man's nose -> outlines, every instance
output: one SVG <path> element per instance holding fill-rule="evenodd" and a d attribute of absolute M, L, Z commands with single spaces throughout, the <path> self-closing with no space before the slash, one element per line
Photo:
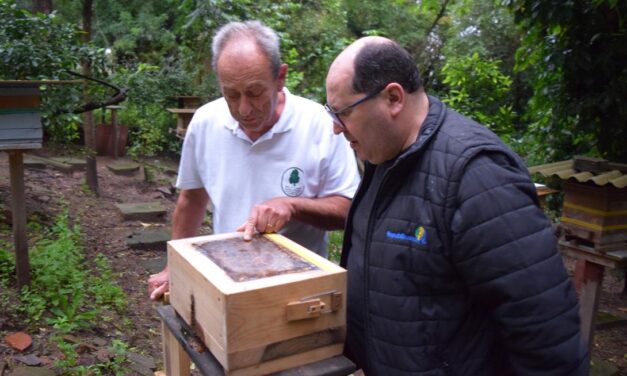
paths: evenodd
<path fill-rule="evenodd" d="M 252 106 L 250 101 L 247 97 L 243 96 L 242 96 L 239 102 L 238 108 L 238 112 L 241 116 L 245 116 L 250 114 L 252 110 Z"/>
<path fill-rule="evenodd" d="M 336 121 L 334 119 L 333 124 L 333 130 L 334 134 L 338 135 L 344 132 L 345 130 L 345 128 L 340 124 Z"/>

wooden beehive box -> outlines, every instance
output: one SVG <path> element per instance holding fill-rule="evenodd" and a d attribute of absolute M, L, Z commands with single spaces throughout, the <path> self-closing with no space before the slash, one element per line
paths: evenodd
<path fill-rule="evenodd" d="M 560 225 L 568 238 L 572 237 L 589 242 L 596 250 L 612 249 L 611 245 L 618 245 L 627 242 L 627 189 L 621 189 L 611 186 L 600 186 L 589 183 L 581 183 L 574 181 L 565 181 L 563 186 L 564 194 L 563 212 Z"/>
<path fill-rule="evenodd" d="M 33 149 L 41 147 L 43 136 L 43 132 L 39 108 L 40 102 L 40 92 L 38 82 L 18 81 L 0 81 L 0 149 Z"/>
<path fill-rule="evenodd" d="M 244 243 L 240 233 L 225 234 L 168 241 L 168 265 L 170 272 L 170 301 L 175 310 L 192 328 L 230 375 L 254 375 L 271 373 L 331 357 L 342 353 L 345 334 L 346 270 L 278 234 L 267 234 Z"/>

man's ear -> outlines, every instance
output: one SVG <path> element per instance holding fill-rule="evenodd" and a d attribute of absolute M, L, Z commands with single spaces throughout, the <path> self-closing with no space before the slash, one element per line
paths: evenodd
<path fill-rule="evenodd" d="M 288 70 L 288 65 L 286 64 L 282 64 L 279 68 L 279 70 L 277 80 L 278 86 L 277 91 L 281 91 L 284 87 L 287 74 Z"/>
<path fill-rule="evenodd" d="M 394 82 L 389 84 L 388 84 L 384 90 L 385 99 L 390 111 L 390 115 L 394 117 L 398 115 L 404 107 L 405 101 L 405 95 L 403 87 L 399 84 Z"/>

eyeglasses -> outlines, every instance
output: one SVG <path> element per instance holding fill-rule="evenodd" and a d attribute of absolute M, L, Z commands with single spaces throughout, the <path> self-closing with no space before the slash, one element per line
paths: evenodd
<path fill-rule="evenodd" d="M 346 126 L 341 119 L 340 115 L 353 108 L 366 101 L 367 100 L 372 98 L 379 94 L 386 86 L 376 91 L 371 93 L 351 104 L 341 109 L 341 110 L 334 111 L 327 102 L 324 107 L 328 114 L 333 118 L 334 122 L 338 124 L 342 130 L 346 130 Z"/>

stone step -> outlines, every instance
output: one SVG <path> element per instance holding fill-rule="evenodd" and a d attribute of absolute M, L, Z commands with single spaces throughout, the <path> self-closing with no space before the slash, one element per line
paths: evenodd
<path fill-rule="evenodd" d="M 140 166 L 138 163 L 127 161 L 117 161 L 107 165 L 107 168 L 115 174 L 120 175 L 128 176 L 133 175 L 139 170 Z"/>
<path fill-rule="evenodd" d="M 155 274 L 163 270 L 167 265 L 167 255 L 163 252 L 159 257 L 153 258 L 141 261 L 141 264 L 144 268 L 149 274 Z"/>
<path fill-rule="evenodd" d="M 24 164 L 28 167 L 34 165 L 39 166 L 35 168 L 41 168 L 41 163 L 47 167 L 51 167 L 57 170 L 67 173 L 71 173 L 76 170 L 85 169 L 79 165 L 73 165 L 57 159 L 57 160 L 50 158 L 46 158 L 33 155 L 28 155 L 24 158 L 29 162 Z"/>
<path fill-rule="evenodd" d="M 164 222 L 167 212 L 164 206 L 158 202 L 148 202 L 146 203 L 127 203 L 115 204 L 122 214 L 124 220 L 137 220 L 145 222 Z"/>
<path fill-rule="evenodd" d="M 76 170 L 84 170 L 86 167 L 87 163 L 85 158 L 67 157 L 53 157 L 49 159 L 55 162 L 60 163 L 66 164 L 71 166 Z"/>
<path fill-rule="evenodd" d="M 166 242 L 171 239 L 171 230 L 162 228 L 160 229 L 143 229 L 128 236 L 126 242 L 128 247 L 132 249 L 144 250 L 147 249 L 162 251 L 166 251 Z"/>

